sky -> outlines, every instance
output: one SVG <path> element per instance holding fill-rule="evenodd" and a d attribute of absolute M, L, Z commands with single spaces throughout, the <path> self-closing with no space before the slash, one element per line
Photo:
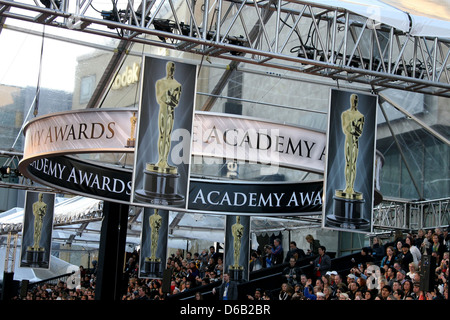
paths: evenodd
<path fill-rule="evenodd" d="M 41 62 L 41 57 L 42 37 L 21 32 L 3 29 L 0 35 L 0 70 L 0 84 L 6 84 L 16 86 L 36 86 L 38 82 L 38 78 Z M 41 87 L 49 88 L 71 92 L 73 89 L 75 81 L 75 70 L 77 62 L 77 57 L 93 50 L 92 48 L 72 44 L 52 39 L 46 38 L 44 40 L 40 83 Z M 36 24 L 32 24 L 32 29 L 36 31 L 42 32 L 44 26 Z"/>
<path fill-rule="evenodd" d="M 111 47 L 111 39 L 107 37 L 96 36 L 87 33 L 46 26 L 36 23 L 32 23 L 11 18 L 7 18 L 5 27 L 0 32 L 0 84 L 6 84 L 16 86 L 37 86 L 40 63 L 42 39 L 41 35 L 43 31 L 59 36 L 66 37 L 92 43 L 96 45 L 105 45 Z M 42 67 L 40 85 L 46 88 L 68 91 L 73 91 L 75 80 L 75 73 L 77 62 L 77 57 L 93 51 L 93 48 L 52 39 L 46 37 L 44 42 Z M 84 15 L 91 17 L 101 18 L 99 11 L 112 9 L 111 0 L 94 0 Z M 9 25 L 37 32 L 38 36 L 8 29 Z M 127 0 L 115 0 L 118 9 L 125 9 L 128 4 Z M 75 1 L 69 0 L 69 12 L 75 12 Z M 27 16 L 37 14 L 29 11 L 23 14 Z M 27 3 L 33 1 L 19 0 L 19 2 Z M 13 9 L 15 13 L 20 13 L 20 9 Z"/>

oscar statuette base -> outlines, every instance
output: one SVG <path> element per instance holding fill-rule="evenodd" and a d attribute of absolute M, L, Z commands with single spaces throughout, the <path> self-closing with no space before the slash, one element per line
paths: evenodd
<path fill-rule="evenodd" d="M 228 271 L 230 275 L 230 279 L 234 281 L 240 281 L 244 280 L 244 268 L 241 266 L 234 266 L 230 265 Z"/>
<path fill-rule="evenodd" d="M 142 271 L 141 269 L 141 275 L 159 278 L 163 277 L 162 276 L 162 264 L 160 260 L 161 259 L 152 259 L 148 257 L 146 257 L 144 263 L 144 267 Z"/>
<path fill-rule="evenodd" d="M 132 139 L 128 138 L 127 141 L 127 143 L 125 147 L 128 148 L 134 148 L 135 146 L 135 139 Z"/>
<path fill-rule="evenodd" d="M 369 230 L 370 228 L 370 222 L 364 218 L 364 206 L 365 200 L 360 196 L 354 197 L 353 199 L 345 198 L 335 195 L 333 198 L 333 214 L 326 216 L 326 224 L 333 227 L 348 229 Z"/>
<path fill-rule="evenodd" d="M 43 268 L 47 268 L 48 266 L 48 262 L 44 261 L 44 256 L 45 252 L 43 248 L 36 249 L 32 248 L 29 247 L 28 249 L 27 247 L 25 259 L 23 259 L 21 264 L 24 266 L 30 267 Z"/>
<path fill-rule="evenodd" d="M 185 202 L 185 197 L 177 193 L 178 182 L 180 175 L 174 170 L 166 172 L 160 172 L 155 165 L 147 165 L 147 167 L 144 171 L 144 178 L 143 189 L 138 190 L 134 193 L 137 200 L 153 204 L 180 206 L 184 206 Z M 148 170 L 150 166 L 152 169 Z"/>

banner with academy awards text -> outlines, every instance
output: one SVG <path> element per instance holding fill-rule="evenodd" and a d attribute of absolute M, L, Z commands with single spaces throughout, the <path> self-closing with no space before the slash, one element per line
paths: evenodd
<path fill-rule="evenodd" d="M 328 118 L 327 145 L 327 150 L 324 183 L 324 198 L 322 223 L 324 228 L 328 228 L 346 231 L 359 232 L 372 232 L 372 211 L 374 195 L 374 174 L 376 151 L 376 132 L 377 96 L 364 93 L 332 89 L 330 97 L 330 105 Z"/>
<path fill-rule="evenodd" d="M 250 216 L 242 216 L 226 215 L 225 235 L 224 258 L 224 272 L 229 272 L 231 280 L 240 281 L 249 281 L 250 242 Z"/>
<path fill-rule="evenodd" d="M 169 212 L 165 210 L 149 208 L 144 208 L 144 211 L 142 223 L 141 242 L 139 277 L 143 278 L 162 279 L 164 270 L 166 266 L 167 254 L 168 233 L 169 219 Z"/>
<path fill-rule="evenodd" d="M 20 267 L 48 269 L 50 267 L 51 245 L 53 225 L 54 208 L 55 194 L 38 192 L 27 191 L 26 193 L 24 214 L 20 263 Z"/>
<path fill-rule="evenodd" d="M 180 208 L 186 208 L 188 192 L 191 148 L 191 136 L 194 114 L 197 66 L 169 60 L 146 57 L 144 61 L 143 72 L 143 80 L 141 86 L 141 98 L 138 119 L 138 130 L 136 144 L 131 201 L 140 206 Z"/>

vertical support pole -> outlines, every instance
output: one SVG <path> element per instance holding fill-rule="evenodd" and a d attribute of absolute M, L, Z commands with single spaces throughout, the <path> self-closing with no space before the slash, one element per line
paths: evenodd
<path fill-rule="evenodd" d="M 98 266 L 99 270 L 97 277 L 97 282 L 95 296 L 95 300 L 111 301 L 120 300 L 122 293 L 124 257 L 125 251 L 125 245 L 127 230 L 128 215 L 129 205 L 110 202 L 105 201 L 103 207 L 103 217 L 101 231 Z"/>

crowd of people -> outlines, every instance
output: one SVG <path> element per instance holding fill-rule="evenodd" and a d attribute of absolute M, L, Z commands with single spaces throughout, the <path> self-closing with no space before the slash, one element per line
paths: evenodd
<path fill-rule="evenodd" d="M 305 251 L 297 247 L 293 240 L 289 245 L 289 250 L 283 251 L 280 239 L 275 239 L 272 245 L 266 245 L 263 252 L 252 251 L 250 263 L 250 272 L 282 264 L 286 265 L 281 274 L 282 284 L 280 288 L 269 290 L 259 288 L 243 297 L 231 296 L 230 300 L 418 300 L 433 300 L 448 299 L 449 251 L 449 241 L 448 229 L 437 228 L 429 231 L 420 230 L 415 234 L 396 234 L 394 241 L 385 244 L 377 237 L 373 238 L 370 247 L 363 248 L 358 258 L 352 260 L 353 268 L 344 272 L 333 269 L 332 261 L 328 255 L 324 246 L 310 235 L 306 237 L 310 247 Z M 197 288 L 218 281 L 222 283 L 213 292 L 217 299 L 224 299 L 223 291 L 228 289 L 229 275 L 224 273 L 223 256 L 215 251 L 215 247 L 211 246 L 208 250 L 193 254 L 179 250 L 168 258 L 166 268 L 171 270 L 171 284 L 163 286 L 162 279 L 139 278 L 139 252 L 134 252 L 129 258 L 124 269 L 124 279 L 127 284 L 121 300 L 162 300 L 169 296 L 190 290 L 196 293 L 196 299 L 201 300 L 202 295 Z M 75 287 L 61 280 L 56 286 L 47 284 L 33 287 L 22 300 L 95 300 L 96 270 L 80 268 L 80 281 Z M 297 265 L 297 261 L 309 257 L 314 271 L 306 275 Z M 423 259 L 428 259 L 431 266 L 429 279 L 423 279 L 421 268 Z"/>
<path fill-rule="evenodd" d="M 258 299 L 295 300 L 448 300 L 449 258 L 449 251 L 450 239 L 448 234 L 449 228 L 443 229 L 437 228 L 433 230 L 420 230 L 415 234 L 404 235 L 400 232 L 396 234 L 394 241 L 383 245 L 378 237 L 373 238 L 371 247 L 362 248 L 359 259 L 352 259 L 353 267 L 345 274 L 332 270 L 332 264 L 326 253 L 326 248 L 320 245 L 318 249 L 319 255 L 314 261 L 314 273 L 310 275 L 303 274 L 300 268 L 296 266 L 296 258 L 290 258 L 290 264 L 281 272 L 284 279 L 282 286 L 273 294 L 269 291 L 257 289 L 254 295 L 249 297 L 252 300 Z M 427 273 L 420 269 L 425 267 L 429 268 Z M 426 264 L 421 263 L 426 260 Z"/>
<path fill-rule="evenodd" d="M 135 251 L 130 255 L 124 268 L 123 279 L 126 283 L 121 300 L 163 300 L 167 296 L 190 290 L 209 283 L 222 280 L 223 268 L 223 261 L 222 256 L 215 251 L 215 246 L 210 246 L 209 251 L 205 249 L 200 253 L 193 253 L 187 252 L 184 258 L 182 250 L 178 250 L 167 259 L 166 269 L 170 269 L 172 274 L 170 286 L 164 289 L 162 279 L 141 278 L 139 274 L 139 252 Z M 17 296 L 13 299 L 35 300 L 95 300 L 95 290 L 97 273 L 95 269 L 86 269 L 80 265 L 80 270 L 70 277 L 65 281 L 60 281 L 56 284 L 45 284 L 31 287 L 24 298 Z"/>
<path fill-rule="evenodd" d="M 78 271 L 70 276 L 65 280 L 59 280 L 56 284 L 46 283 L 34 286 L 35 285 L 30 286 L 26 293 L 22 298 L 19 294 L 12 299 L 17 300 L 21 299 L 24 300 L 95 300 L 96 280 L 96 268 L 86 269 L 82 266 L 80 266 Z"/>
<path fill-rule="evenodd" d="M 167 259 L 166 270 L 171 270 L 171 284 L 165 290 L 163 287 L 162 279 L 139 278 L 138 253 L 135 253 L 129 260 L 125 269 L 126 278 L 129 279 L 128 283 L 127 292 L 123 295 L 122 300 L 159 300 L 163 299 L 168 295 L 172 295 L 184 292 L 188 290 L 194 290 L 200 286 L 206 285 L 218 281 L 222 281 L 222 278 L 224 270 L 223 259 L 222 255 L 217 252 L 214 246 L 210 246 L 208 250 L 204 249 L 201 253 L 197 253 L 186 252 L 186 256 L 183 256 L 183 250 L 178 250 Z M 201 294 L 197 298 L 202 299 Z"/>

